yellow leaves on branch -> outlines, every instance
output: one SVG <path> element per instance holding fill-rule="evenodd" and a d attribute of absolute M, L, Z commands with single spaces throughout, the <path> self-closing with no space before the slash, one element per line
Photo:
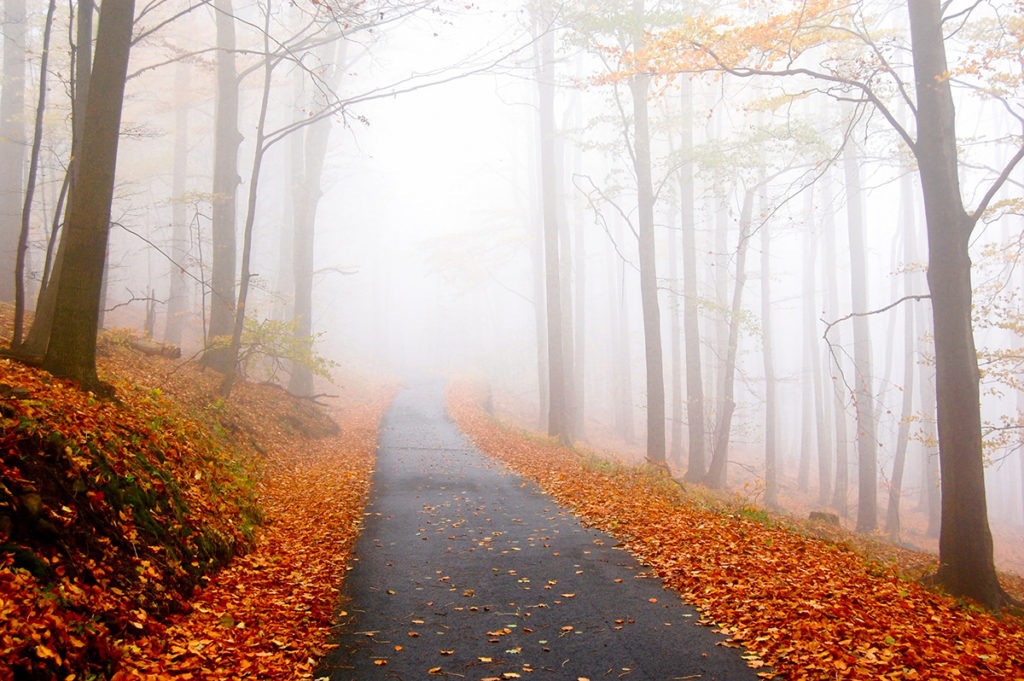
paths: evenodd
<path fill-rule="evenodd" d="M 819 46 L 850 40 L 850 34 L 837 28 L 848 21 L 850 4 L 841 0 L 809 0 L 805 2 L 770 3 L 743 3 L 743 7 L 728 14 L 701 13 L 686 18 L 675 25 L 649 36 L 643 48 L 633 53 L 619 52 L 622 67 L 619 72 L 601 77 L 596 82 L 611 82 L 639 72 L 668 76 L 683 73 L 717 72 L 726 69 L 745 68 L 768 69 L 780 63 L 789 63 L 807 51 Z"/>

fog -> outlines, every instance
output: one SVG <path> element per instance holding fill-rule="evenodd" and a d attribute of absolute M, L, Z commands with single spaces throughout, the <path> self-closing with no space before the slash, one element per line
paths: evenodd
<path fill-rule="evenodd" d="M 614 48 L 629 45 L 628 29 L 599 25 L 627 10 L 611 2 L 581 10 L 570 2 L 546 16 L 540 7 L 487 1 L 471 3 L 380 3 L 379 17 L 351 19 L 342 63 L 305 52 L 302 70 L 286 59 L 274 69 L 266 128 L 276 129 L 333 105 L 315 222 L 311 327 L 318 353 L 338 363 L 339 382 L 356 373 L 385 383 L 428 372 L 469 379 L 489 392 L 501 417 L 544 433 L 550 394 L 545 317 L 543 171 L 537 62 L 545 30 L 554 33 L 554 216 L 561 234 L 563 346 L 577 368 L 567 382 L 583 405 L 571 438 L 636 462 L 647 456 L 648 368 L 641 297 L 635 122 L 628 75 L 609 85 L 592 79 L 618 69 Z M 866 438 L 855 364 L 855 323 L 869 334 L 867 395 L 876 432 L 877 530 L 882 531 L 899 442 L 907 444 L 897 540 L 934 548 L 937 529 L 937 474 L 931 311 L 927 296 L 925 218 L 918 171 L 905 143 L 871 105 L 805 79 L 735 78 L 718 74 L 655 77 L 648 95 L 655 256 L 666 401 L 666 461 L 678 477 L 687 472 L 690 446 L 682 307 L 691 299 L 699 328 L 707 464 L 722 411 L 730 321 L 738 325 L 726 489 L 758 505 L 777 505 L 799 514 L 830 507 L 852 526 L 857 509 L 858 434 Z M 137 29 L 160 27 L 133 47 L 123 116 L 104 305 L 106 326 L 145 329 L 164 341 L 173 273 L 187 272 L 187 319 L 180 342 L 185 357 L 200 356 L 207 336 L 216 83 L 213 3 L 140 3 Z M 1019 436 L 1020 269 L 1019 170 L 1014 170 L 971 237 L 976 341 L 981 357 L 988 507 L 999 565 L 1024 571 L 1024 463 Z M 292 319 L 294 293 L 291 233 L 303 134 L 303 128 L 268 148 L 258 182 L 253 238 L 252 285 L 245 315 L 255 321 Z M 1019 101 L 1011 90 L 996 98 L 955 90 L 964 203 L 976 207 L 1019 145 Z M 28 299 L 35 301 L 69 145 L 67 7 L 57 11 L 39 180 L 28 257 Z M 240 88 L 236 247 L 240 252 L 262 83 L 260 30 L 267 2 L 234 0 Z M 904 5 L 867 2 L 878 35 L 892 35 L 891 68 L 913 87 Z M 25 117 L 35 101 L 44 2 L 28 2 Z M 184 193 L 174 187 L 176 112 L 187 110 L 187 161 Z M 284 36 L 312 7 L 272 2 L 273 30 Z M 684 291 L 683 239 L 691 215 L 697 291 Z M 183 206 L 188 229 L 183 262 L 174 256 L 174 205 Z M 879 87 L 894 116 L 913 132 L 912 116 L 888 84 Z M 852 195 L 862 208 L 863 248 L 851 248 Z M 766 418 L 774 420 L 777 473 L 766 470 Z M 833 492 L 839 450 L 845 451 L 848 489 L 841 499 Z M 176 59 L 187 52 L 187 88 L 175 90 Z M 949 39 L 950 60 L 965 60 L 966 42 Z M 739 276 L 746 278 L 737 316 L 730 313 Z M 678 178 L 682 168 L 694 179 L 691 202 Z M 336 87 L 322 74 L 329 63 L 340 67 Z M 970 20 L 990 21 L 994 10 L 985 5 Z M 908 375 L 913 386 L 909 413 L 902 402 Z M 339 385 L 318 381 L 315 393 L 336 393 Z M 863 254 L 866 271 L 857 273 L 852 251 Z M 658 9 L 700 12 L 684 2 Z M 195 10 L 160 25 L 187 4 Z M 692 153 L 680 134 L 692 128 Z M 774 375 L 771 405 L 765 369 Z M 248 377 L 266 378 L 254 364 Z"/>

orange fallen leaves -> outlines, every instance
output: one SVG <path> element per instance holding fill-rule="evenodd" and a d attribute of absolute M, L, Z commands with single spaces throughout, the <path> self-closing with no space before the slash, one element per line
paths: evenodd
<path fill-rule="evenodd" d="M 0 662 L 0 681 L 16 678 L 287 679 L 309 677 L 325 650 L 349 550 L 358 528 L 372 470 L 378 422 L 388 400 L 358 399 L 336 415 L 345 429 L 341 435 L 316 440 L 299 434 L 299 429 L 322 435 L 334 425 L 315 410 L 270 386 L 241 385 L 228 403 L 210 402 L 218 377 L 195 366 L 145 358 L 116 343 L 101 346 L 101 376 L 116 385 L 119 402 L 100 401 L 71 383 L 8 360 L 0 360 Z M 257 495 L 259 509 L 270 525 L 255 531 L 255 550 L 210 577 L 237 549 L 252 546 Z"/>
<path fill-rule="evenodd" d="M 472 404 L 463 391 L 449 391 L 449 413 L 482 450 L 534 481 L 583 520 L 621 538 L 628 549 L 702 612 L 704 623 L 713 624 L 752 653 L 756 666 L 771 665 L 776 671 L 758 673 L 765 678 L 892 679 L 1024 679 L 1024 623 L 1018 618 L 1002 618 L 961 606 L 955 601 L 908 581 L 844 548 L 743 517 L 717 514 L 686 503 L 641 468 L 608 472 L 586 467 L 572 450 L 518 434 L 497 424 Z"/>
<path fill-rule="evenodd" d="M 118 678 L 174 678 L 190 672 L 195 679 L 285 679 L 312 678 L 313 670 L 329 647 L 330 629 L 346 564 L 361 523 L 375 454 L 378 421 L 387 403 L 381 402 L 350 408 L 336 416 L 343 434 L 318 440 L 295 443 L 268 453 L 266 476 L 259 487 L 261 505 L 267 518 L 267 526 L 258 533 L 256 549 L 216 575 L 194 601 L 192 614 L 170 618 L 159 633 L 134 643 Z M 231 617 L 232 626 L 224 626 L 224 616 Z"/>

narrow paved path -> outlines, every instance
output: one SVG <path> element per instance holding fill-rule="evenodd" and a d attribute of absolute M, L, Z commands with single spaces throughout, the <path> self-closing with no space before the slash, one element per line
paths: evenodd
<path fill-rule="evenodd" d="M 363 533 L 356 547 L 353 566 L 347 576 L 338 648 L 330 655 L 321 674 L 335 681 L 431 678 L 569 680 L 583 678 L 663 681 L 693 679 L 758 680 L 734 649 L 715 645 L 723 638 L 695 623 L 700 616 L 654 579 L 643 576 L 641 567 L 606 534 L 587 529 L 535 487 L 475 450 L 446 416 L 440 381 L 420 384 L 400 393 L 382 424 L 377 465 Z"/>

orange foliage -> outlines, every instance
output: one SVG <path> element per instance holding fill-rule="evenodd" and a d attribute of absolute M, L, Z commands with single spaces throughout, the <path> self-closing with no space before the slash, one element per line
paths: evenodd
<path fill-rule="evenodd" d="M 216 575 L 192 602 L 192 613 L 173 617 L 150 635 L 131 644 L 121 672 L 113 679 L 284 679 L 311 678 L 314 667 L 326 650 L 345 567 L 361 521 L 375 454 L 378 420 L 387 402 L 380 401 L 336 414 L 343 434 L 317 441 L 285 444 L 268 454 L 266 474 L 259 487 L 261 505 L 267 518 L 267 527 L 258 534 L 256 549 Z"/>
<path fill-rule="evenodd" d="M 117 388 L 118 401 L 102 401 L 42 371 L 0 359 L 0 679 L 137 678 L 306 678 L 325 648 L 348 553 L 357 531 L 373 465 L 377 423 L 388 402 L 379 395 L 360 395 L 335 413 L 343 433 L 323 438 L 335 425 L 321 412 L 271 386 L 240 385 L 227 403 L 212 399 L 219 376 L 187 363 L 143 357 L 115 333 L 101 345 L 100 374 Z M 256 548 L 217 573 L 233 555 Z M 255 527 L 261 515 L 269 525 Z"/>
<path fill-rule="evenodd" d="M 532 479 L 561 503 L 573 508 L 582 520 L 622 538 L 629 550 L 704 614 L 706 623 L 712 623 L 775 670 L 764 675 L 795 679 L 1016 679 L 1024 677 L 1024 625 L 1019 618 L 1000 618 L 971 608 L 898 577 L 892 569 L 871 562 L 842 547 L 760 522 L 744 514 L 719 515 L 687 503 L 674 482 L 661 474 L 633 467 L 608 472 L 585 465 L 575 451 L 511 432 L 492 421 L 459 390 L 449 395 L 449 408 L 454 419 L 481 449 Z"/>

